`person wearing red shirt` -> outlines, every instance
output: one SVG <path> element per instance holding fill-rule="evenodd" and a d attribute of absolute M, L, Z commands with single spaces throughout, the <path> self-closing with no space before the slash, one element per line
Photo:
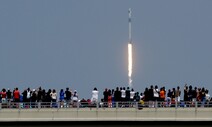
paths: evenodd
<path fill-rule="evenodd" d="M 2 101 L 2 103 L 6 103 L 6 89 L 3 89 L 1 93 Z"/>
<path fill-rule="evenodd" d="M 13 94 L 14 94 L 13 97 L 14 95 L 14 100 L 15 102 L 19 102 L 20 100 L 20 93 L 18 89 L 19 88 L 16 88 Z"/>

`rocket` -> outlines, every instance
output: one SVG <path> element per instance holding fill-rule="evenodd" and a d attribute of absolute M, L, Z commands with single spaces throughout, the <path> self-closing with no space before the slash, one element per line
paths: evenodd
<path fill-rule="evenodd" d="M 128 17 L 129 31 L 129 43 L 132 44 L 132 40 L 131 31 L 131 12 L 132 14 L 131 8 L 129 8 L 128 13 Z"/>
<path fill-rule="evenodd" d="M 132 11 L 131 13 L 131 8 L 129 8 L 128 12 L 129 18 L 128 16 L 129 30 L 129 35 L 128 50 L 128 85 L 131 89 L 132 87 L 132 66 L 133 62 L 132 49 L 132 44 L 131 29 L 131 15 Z"/>

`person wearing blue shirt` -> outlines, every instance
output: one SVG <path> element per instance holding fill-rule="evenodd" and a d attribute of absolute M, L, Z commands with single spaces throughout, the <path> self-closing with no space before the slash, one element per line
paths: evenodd
<path fill-rule="evenodd" d="M 64 97 L 65 93 L 64 93 L 63 89 L 61 89 L 60 94 L 60 99 L 59 97 L 60 101 L 60 103 L 61 109 L 63 107 L 64 103 Z"/>

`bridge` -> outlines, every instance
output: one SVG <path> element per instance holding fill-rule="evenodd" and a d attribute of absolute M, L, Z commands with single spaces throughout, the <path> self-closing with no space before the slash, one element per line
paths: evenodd
<path fill-rule="evenodd" d="M 201 107 L 197 106 L 193 107 L 178 107 L 177 105 L 173 107 L 146 107 L 138 108 L 138 104 L 132 107 L 120 107 L 116 106 L 111 108 L 107 107 L 98 107 L 100 106 L 92 107 L 82 107 L 76 106 L 78 107 L 61 108 L 60 106 L 54 107 L 49 108 L 43 107 L 39 104 L 34 108 L 24 108 L 20 106 L 17 108 L 4 108 L 0 104 L 0 122 L 7 122 L 11 121 L 15 122 L 20 121 L 212 121 L 212 107 Z"/>

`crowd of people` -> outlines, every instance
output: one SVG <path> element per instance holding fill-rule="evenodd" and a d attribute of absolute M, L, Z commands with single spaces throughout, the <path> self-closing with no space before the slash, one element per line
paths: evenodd
<path fill-rule="evenodd" d="M 149 107 L 155 107 L 155 103 L 156 104 L 160 103 L 160 106 L 166 107 L 170 107 L 173 104 L 177 103 L 178 105 L 183 104 L 184 106 L 189 105 L 191 105 L 190 106 L 195 104 L 195 102 L 201 103 L 202 108 L 206 103 L 207 102 L 211 102 L 212 100 L 209 93 L 209 90 L 205 89 L 204 87 L 200 88 L 194 87 L 190 85 L 185 84 L 183 91 L 183 100 L 181 97 L 182 92 L 181 91 L 180 86 L 177 86 L 177 88 L 168 89 L 168 92 L 164 86 L 160 88 L 156 85 L 155 86 L 151 85 L 150 88 L 146 87 L 144 92 L 135 92 L 133 88 L 131 91 L 129 87 L 125 88 L 126 87 L 117 87 L 116 90 L 112 89 L 112 90 L 106 88 L 104 92 L 103 91 L 104 98 L 101 100 L 104 102 L 109 102 L 107 103 L 116 102 L 139 102 L 143 103 L 147 102 Z"/>
<path fill-rule="evenodd" d="M 189 104 L 193 104 L 196 102 L 200 102 L 203 107 L 206 103 L 212 101 L 208 90 L 203 87 L 201 88 L 193 87 L 192 85 L 188 86 L 186 83 L 183 90 L 183 100 L 181 97 L 182 92 L 179 85 L 177 88 L 168 89 L 168 92 L 164 86 L 160 88 L 156 85 L 155 86 L 151 85 L 148 89 L 148 87 L 142 92 L 134 91 L 134 89 L 129 87 L 117 87 L 114 89 L 110 89 L 106 88 L 102 93 L 103 97 L 99 100 L 99 92 L 96 87 L 93 89 L 91 98 L 85 99 L 86 98 L 79 99 L 78 95 L 77 90 L 72 91 L 70 88 L 62 89 L 57 93 L 55 89 L 50 89 L 47 91 L 40 87 L 37 89 L 33 89 L 27 88 L 21 93 L 17 87 L 12 91 L 8 88 L 7 91 L 4 87 L 0 93 L 0 103 L 24 102 L 28 107 L 27 103 L 33 106 L 37 102 L 42 102 L 42 104 L 50 104 L 54 107 L 59 106 L 55 103 L 60 102 L 61 106 L 67 107 L 71 105 L 76 107 L 78 102 L 84 103 L 84 106 L 89 104 L 94 105 L 100 102 L 100 106 L 109 107 L 114 107 L 115 102 L 120 102 L 122 106 L 128 106 L 127 103 L 139 102 L 141 104 L 148 103 L 147 107 L 155 107 L 155 103 L 156 104 L 160 103 L 160 106 L 166 107 L 170 107 L 174 103 L 182 104 L 180 103 Z"/>

